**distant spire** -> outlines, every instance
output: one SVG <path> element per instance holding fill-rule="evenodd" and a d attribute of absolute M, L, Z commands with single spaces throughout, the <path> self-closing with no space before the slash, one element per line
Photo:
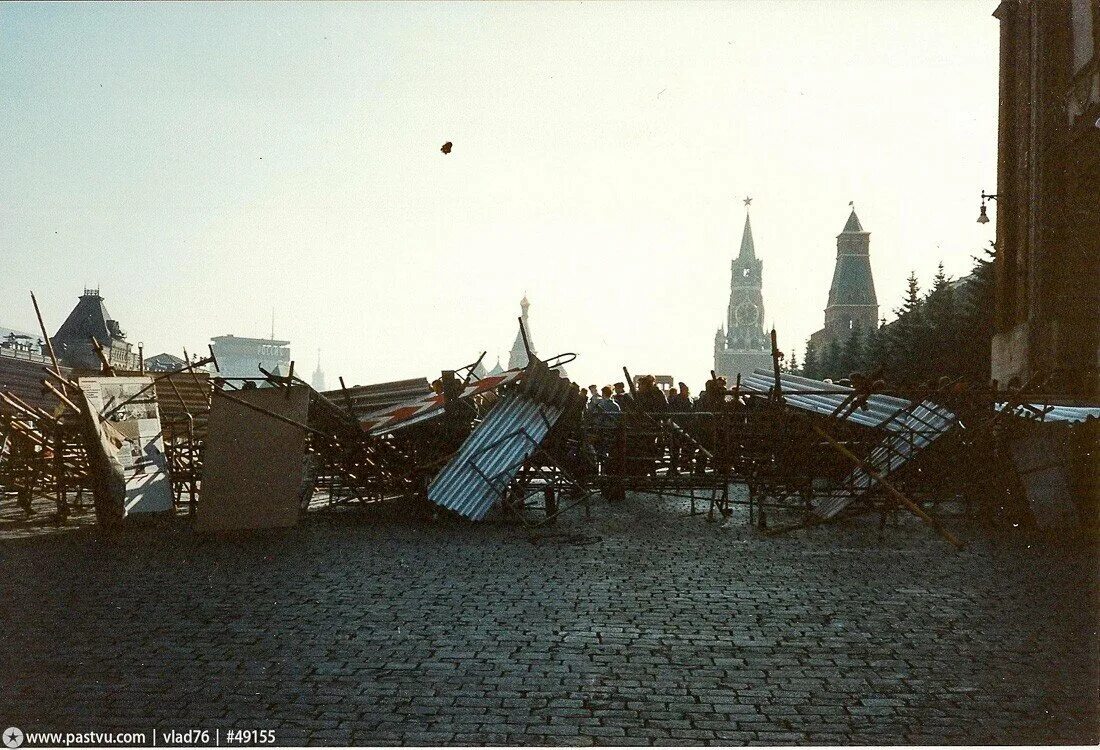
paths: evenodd
<path fill-rule="evenodd" d="M 529 313 L 530 303 L 525 293 L 520 303 L 521 311 L 522 330 L 518 331 L 510 353 L 508 365 L 509 369 L 518 369 L 526 366 L 528 362 L 527 352 L 523 340 L 523 334 L 525 330 L 532 355 L 537 354 L 530 328 Z"/>
<path fill-rule="evenodd" d="M 748 212 L 746 211 L 745 221 L 738 259 L 739 260 L 755 260 L 756 258 L 750 218 Z"/>
<path fill-rule="evenodd" d="M 317 365 L 315 370 L 311 379 L 311 385 L 313 389 L 319 392 L 325 390 L 325 376 L 323 371 L 321 368 L 321 350 L 317 349 Z"/>

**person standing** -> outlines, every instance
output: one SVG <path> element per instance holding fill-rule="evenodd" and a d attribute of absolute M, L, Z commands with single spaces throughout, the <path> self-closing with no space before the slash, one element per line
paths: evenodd
<path fill-rule="evenodd" d="M 692 403 L 689 390 L 685 383 L 679 382 L 679 390 L 670 389 L 668 404 L 670 418 L 681 430 L 688 431 L 692 428 L 692 418 L 689 414 L 692 410 Z M 678 473 L 681 464 L 691 466 L 693 448 L 689 442 L 682 438 L 678 431 L 674 431 L 674 436 L 669 446 L 670 462 L 670 473 Z"/>
<path fill-rule="evenodd" d="M 692 411 L 692 403 L 688 387 L 685 383 L 679 382 L 677 391 L 670 389 L 670 394 L 668 399 L 669 411 L 673 413 L 685 414 Z"/>
<path fill-rule="evenodd" d="M 622 381 L 614 383 L 614 388 L 613 399 L 619 406 L 622 411 L 626 411 L 628 407 L 633 405 L 633 399 L 632 395 L 626 392 L 624 383 Z"/>
<path fill-rule="evenodd" d="M 655 378 L 651 375 L 644 375 L 639 380 L 636 401 L 639 406 L 647 412 L 653 415 L 658 416 L 665 414 L 668 410 L 668 403 L 662 391 L 657 387 Z"/>
<path fill-rule="evenodd" d="M 588 417 L 592 426 L 598 429 L 616 427 L 622 410 L 619 405 L 612 397 L 612 388 L 604 385 L 600 397 L 592 400 L 589 404 L 587 411 Z"/>
<path fill-rule="evenodd" d="M 659 425 L 654 432 L 652 426 L 654 419 L 660 424 L 667 417 L 668 405 L 665 396 L 657 386 L 653 375 L 644 375 L 639 378 L 637 391 L 635 395 L 635 402 L 641 411 L 649 415 L 649 420 L 643 419 L 639 426 L 645 430 L 637 436 L 639 468 L 647 474 L 655 473 L 660 459 L 664 456 L 666 441 L 662 433 L 665 428 Z"/>

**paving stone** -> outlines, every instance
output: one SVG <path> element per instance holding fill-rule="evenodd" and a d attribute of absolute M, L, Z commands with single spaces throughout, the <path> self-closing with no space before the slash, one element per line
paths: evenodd
<path fill-rule="evenodd" d="M 531 543 L 512 525 L 445 522 L 427 525 L 358 513 L 308 517 L 298 528 L 239 539 L 199 538 L 180 523 L 103 538 L 94 527 L 0 542 L 0 718 L 27 731 L 275 728 L 278 744 L 586 744 L 1097 744 L 1099 735 L 1095 550 L 991 544 L 972 534 L 969 547 L 956 553 L 918 523 L 879 530 L 873 519 L 767 539 L 737 522 L 726 531 L 687 515 L 683 501 L 634 495 L 622 503 L 593 505 L 593 518 L 563 517 L 555 530 L 592 539 L 591 544 Z"/>

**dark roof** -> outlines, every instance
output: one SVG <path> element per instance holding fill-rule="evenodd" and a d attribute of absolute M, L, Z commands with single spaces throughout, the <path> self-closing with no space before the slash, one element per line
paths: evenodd
<path fill-rule="evenodd" d="M 877 305 L 877 299 L 868 255 L 842 254 L 838 255 L 828 299 L 828 306 L 841 305 Z"/>
<path fill-rule="evenodd" d="M 66 343 L 74 342 L 84 345 L 94 336 L 101 345 L 108 347 L 111 341 L 124 338 L 116 324 L 111 325 L 112 321 L 98 292 L 88 290 L 80 297 L 77 304 L 53 337 L 54 340 Z"/>
<path fill-rule="evenodd" d="M 186 366 L 187 362 L 183 359 L 170 353 L 164 352 L 145 359 L 144 362 L 146 370 L 165 372 L 178 370 Z"/>
<path fill-rule="evenodd" d="M 150 357 L 146 359 L 147 362 L 152 361 L 163 361 L 182 365 L 186 364 L 185 360 L 170 353 L 164 352 Z"/>
<path fill-rule="evenodd" d="M 749 214 L 746 213 L 745 221 L 738 259 L 739 260 L 755 260 L 756 258 Z"/>
<path fill-rule="evenodd" d="M 869 233 L 864 230 L 853 208 L 844 227 L 837 240 L 838 253 L 828 299 L 827 307 L 850 305 L 878 305 L 869 258 Z M 840 239 L 845 235 L 860 235 L 857 238 Z"/>
<path fill-rule="evenodd" d="M 847 221 L 841 233 L 863 233 L 864 231 L 854 209 L 853 208 Z"/>

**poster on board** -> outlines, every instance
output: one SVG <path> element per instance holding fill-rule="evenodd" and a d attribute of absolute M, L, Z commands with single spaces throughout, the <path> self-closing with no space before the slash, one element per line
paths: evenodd
<path fill-rule="evenodd" d="M 108 415 L 107 420 L 124 439 L 116 454 L 125 474 L 126 492 L 124 515 L 172 511 L 173 503 L 157 401 L 151 378 L 147 376 L 127 377 L 81 377 L 79 383 L 91 406 L 102 415 Z"/>

